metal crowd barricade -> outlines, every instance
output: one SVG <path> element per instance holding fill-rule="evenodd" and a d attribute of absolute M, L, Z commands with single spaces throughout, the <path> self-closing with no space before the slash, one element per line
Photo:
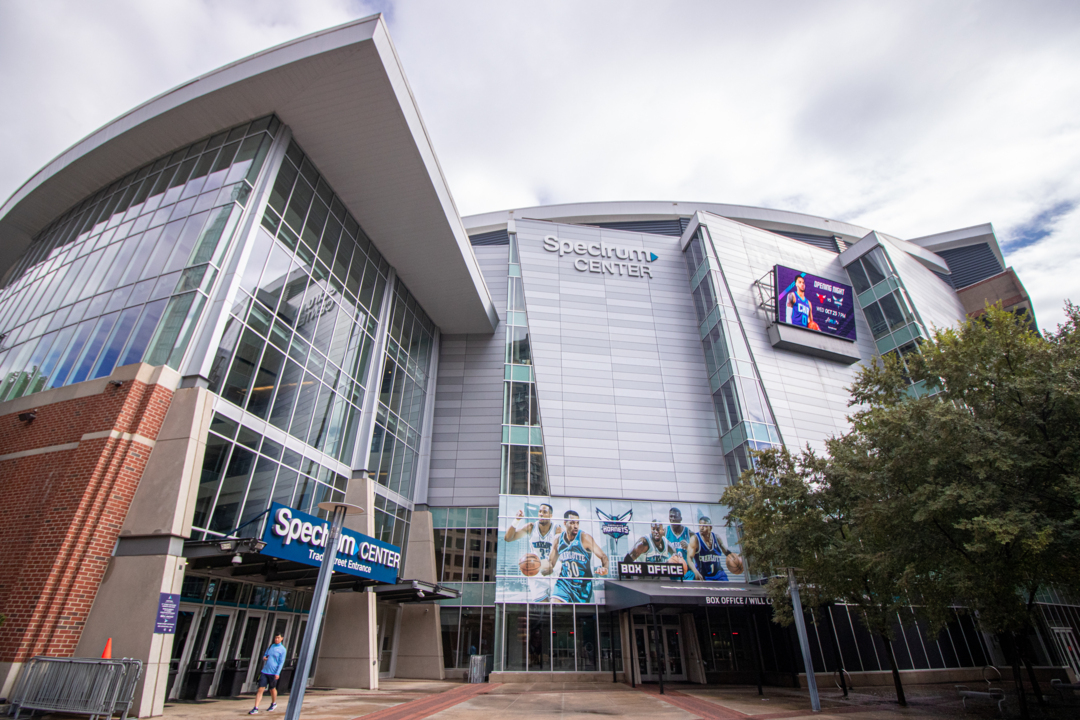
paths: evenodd
<path fill-rule="evenodd" d="M 17 720 L 23 710 L 85 714 L 96 720 L 100 717 L 108 718 L 119 712 L 125 720 L 132 704 L 134 692 L 142 671 L 142 660 L 128 658 L 112 660 L 80 658 L 55 658 L 42 656 L 33 658 L 24 666 L 10 698 L 9 712 Z"/>

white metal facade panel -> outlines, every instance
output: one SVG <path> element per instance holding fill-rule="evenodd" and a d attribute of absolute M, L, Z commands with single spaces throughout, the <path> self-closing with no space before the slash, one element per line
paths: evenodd
<path fill-rule="evenodd" d="M 427 503 L 436 506 L 494 506 L 498 504 L 500 484 L 505 329 L 501 326 L 492 334 L 441 335 Z M 505 318 L 507 278 L 508 246 L 484 246 L 473 248 L 501 320 Z"/>
<path fill-rule="evenodd" d="M 820 451 L 826 438 L 847 431 L 848 390 L 861 364 L 848 365 L 771 347 L 767 332 L 769 315 L 760 308 L 753 282 L 772 271 L 774 265 L 779 264 L 850 285 L 850 281 L 836 254 L 781 236 L 723 218 L 703 213 L 700 217 L 709 230 L 725 277 L 784 443 L 794 451 L 808 445 Z M 856 309 L 857 347 L 862 358 L 872 358 L 876 351 L 868 326 L 860 310 Z"/>
<path fill-rule="evenodd" d="M 885 239 L 887 251 L 918 313 L 930 332 L 936 328 L 955 327 L 966 318 L 963 305 L 953 288 L 911 256 Z"/>
<path fill-rule="evenodd" d="M 722 493 L 726 477 L 684 261 L 678 246 L 678 238 L 530 221 L 516 221 L 533 356 L 552 494 L 562 496 L 716 502 Z M 604 242 L 651 251 L 660 257 L 650 264 L 653 279 L 575 271 L 573 260 L 597 258 L 572 254 L 563 256 L 543 250 L 543 238 L 548 235 L 572 242 Z"/>

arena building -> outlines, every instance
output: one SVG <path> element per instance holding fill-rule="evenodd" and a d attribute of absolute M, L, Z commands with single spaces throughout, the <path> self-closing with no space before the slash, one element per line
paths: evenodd
<path fill-rule="evenodd" d="M 311 683 L 376 688 L 380 677 L 461 678 L 472 655 L 486 655 L 493 678 L 508 682 L 551 675 L 588 681 L 797 682 L 802 662 L 791 632 L 773 624 L 755 569 L 746 565 L 718 498 L 750 461 L 749 450 L 780 445 L 816 447 L 846 429 L 847 393 L 858 367 L 878 354 L 915 352 L 935 327 L 953 326 L 995 300 L 1034 321 L 1030 301 L 988 224 L 908 240 L 834 220 L 778 210 L 694 202 L 612 202 L 523 208 L 460 218 L 383 21 L 376 16 L 307 36 L 209 73 L 145 103 L 77 143 L 27 181 L 0 209 L 0 488 L 7 500 L 0 508 L 0 696 L 8 694 L 24 662 L 35 655 L 97 656 L 111 637 L 114 655 L 143 658 L 147 671 L 137 699 L 139 716 L 160 714 L 164 702 L 253 690 L 263 646 L 278 631 L 285 635 L 291 672 L 312 599 L 326 500 L 365 506 L 345 547 L 348 566 L 334 577 Z M 1001 655 L 966 615 L 930 638 L 911 618 L 897 617 L 899 665 L 915 677 L 962 677 Z M 809 633 L 817 672 L 843 667 L 870 682 L 887 682 L 882 646 L 840 605 Z M 1043 665 L 1079 667 L 1076 603 L 1047 596 L 1036 650 Z"/>

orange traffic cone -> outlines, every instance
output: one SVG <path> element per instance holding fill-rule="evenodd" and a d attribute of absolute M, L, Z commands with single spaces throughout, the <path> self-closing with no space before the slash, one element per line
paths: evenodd
<path fill-rule="evenodd" d="M 110 637 L 107 641 L 101 657 L 103 659 L 111 659 L 112 655 L 112 638 Z"/>

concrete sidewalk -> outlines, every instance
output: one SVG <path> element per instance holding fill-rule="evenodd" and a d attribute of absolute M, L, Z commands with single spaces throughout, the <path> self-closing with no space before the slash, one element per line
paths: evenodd
<path fill-rule="evenodd" d="M 808 692 L 787 688 L 764 688 L 764 696 L 758 696 L 756 687 L 736 686 L 713 687 L 687 684 L 668 685 L 662 697 L 656 685 L 639 686 L 636 690 L 622 684 L 538 683 L 489 684 L 469 685 L 458 682 L 383 680 L 378 690 L 313 689 L 306 692 L 303 715 L 306 720 L 419 720 L 502 720 L 508 717 L 523 720 L 595 720 L 597 715 L 629 718 L 633 720 L 776 720 L 783 718 L 802 718 L 860 720 L 898 720 L 902 718 L 1000 718 L 995 705 L 971 705 L 966 712 L 951 684 L 905 687 L 909 708 L 898 708 L 891 688 L 857 689 L 844 698 L 838 690 L 822 691 L 822 713 L 811 713 Z M 239 720 L 252 708 L 252 697 L 166 704 L 164 720 Z M 1035 718 L 1076 718 L 1077 708 L 1054 707 L 1042 715 L 1029 697 Z M 270 698 L 264 696 L 261 717 L 282 717 L 288 697 L 283 695 L 275 713 L 264 712 Z M 1015 698 L 1010 697 L 1005 717 L 1017 716 Z"/>

